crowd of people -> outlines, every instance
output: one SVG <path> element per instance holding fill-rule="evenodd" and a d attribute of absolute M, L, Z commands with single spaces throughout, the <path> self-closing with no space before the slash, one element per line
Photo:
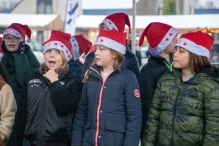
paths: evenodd
<path fill-rule="evenodd" d="M 26 24 L 13 23 L 5 29 L 1 42 L 0 61 L 0 146 L 138 146 L 141 140 L 141 146 L 219 146 L 219 79 L 208 58 L 214 38 L 200 31 L 186 33 L 177 38 L 179 31 L 170 25 L 159 22 L 151 22 L 144 30 L 141 35 L 138 46 L 142 47 L 146 36 L 149 46 L 148 53 L 149 57 L 148 61 L 140 70 L 136 55 L 130 51 L 128 40 L 131 34 L 131 27 L 128 15 L 124 13 L 115 13 L 106 17 L 98 26 L 99 34 L 94 43 L 87 40 L 83 34 L 71 35 L 62 31 L 52 30 L 49 39 L 43 43 L 44 62 L 40 64 L 34 55 L 31 49 L 25 42 L 31 40 L 31 30 Z M 79 61 L 82 54 L 86 55 L 85 62 Z M 128 36 L 125 30 L 125 24 L 129 27 Z M 94 51 L 89 52 L 94 45 Z"/>

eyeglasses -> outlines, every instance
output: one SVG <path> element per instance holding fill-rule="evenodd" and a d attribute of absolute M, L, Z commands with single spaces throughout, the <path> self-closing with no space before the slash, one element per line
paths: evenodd
<path fill-rule="evenodd" d="M 7 42 L 11 41 L 16 42 L 20 41 L 20 38 L 18 37 L 6 37 L 2 39 L 6 42 Z"/>

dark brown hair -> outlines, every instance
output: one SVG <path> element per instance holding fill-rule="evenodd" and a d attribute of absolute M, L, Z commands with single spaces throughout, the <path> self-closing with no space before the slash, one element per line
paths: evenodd
<path fill-rule="evenodd" d="M 191 51 L 188 51 L 190 56 L 189 61 L 191 63 L 190 68 L 193 73 L 196 74 L 203 70 L 205 68 L 210 68 L 212 67 L 210 61 L 207 57 L 201 56 L 195 54 L 190 52 Z"/>
<path fill-rule="evenodd" d="M 9 75 L 5 67 L 1 61 L 0 63 L 0 74 L 3 78 L 6 83 L 9 84 Z"/>
<path fill-rule="evenodd" d="M 113 65 L 114 70 L 118 69 L 121 65 L 124 60 L 124 55 L 121 53 L 117 51 L 110 49 L 110 51 L 112 54 L 113 55 L 116 57 L 115 60 L 114 64 Z M 85 84 L 85 81 L 86 83 L 89 77 L 88 70 L 85 72 L 84 79 L 82 80 Z M 91 66 L 95 64 L 96 64 L 95 60 L 94 60 L 91 65 Z"/>

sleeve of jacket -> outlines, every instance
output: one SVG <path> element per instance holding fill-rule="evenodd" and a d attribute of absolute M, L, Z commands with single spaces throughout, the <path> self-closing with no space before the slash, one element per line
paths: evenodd
<path fill-rule="evenodd" d="M 156 84 L 154 80 L 152 75 L 151 77 L 151 73 L 147 71 L 149 69 L 145 67 L 143 67 L 138 77 L 138 81 L 140 89 L 141 98 L 142 110 L 142 123 L 141 134 L 141 138 L 142 138 L 148 116 L 149 110 L 152 100 L 156 85 Z"/>
<path fill-rule="evenodd" d="M 136 76 L 137 77 L 138 76 L 140 71 L 138 62 L 136 57 L 135 54 L 130 51 L 126 51 L 125 59 L 126 61 L 124 62 L 128 62 L 129 65 L 127 67 L 125 64 L 125 68 L 126 68 L 132 71 Z"/>
<path fill-rule="evenodd" d="M 56 110 L 61 114 L 68 114 L 68 113 L 76 110 L 80 97 L 83 84 L 82 84 L 81 80 L 77 79 L 75 81 L 67 86 L 64 84 L 59 80 L 52 83 L 51 84 L 50 86 L 51 94 L 50 96 L 54 106 L 55 106 Z"/>
<path fill-rule="evenodd" d="M 88 70 L 94 59 L 94 52 L 91 52 L 86 56 L 85 61 L 83 65 L 83 74 Z"/>
<path fill-rule="evenodd" d="M 152 101 L 152 103 L 150 107 L 149 113 L 146 125 L 141 142 L 141 145 L 144 146 L 155 146 L 157 142 L 157 138 L 158 132 L 160 115 L 161 101 L 160 82 L 158 82 L 157 87 L 154 94 Z"/>
<path fill-rule="evenodd" d="M 219 109 L 219 86 L 217 86 L 205 97 L 204 102 L 204 110 L 205 124 L 205 128 L 204 130 L 205 134 L 204 139 L 203 146 L 215 146 L 219 144 L 219 125 L 218 127 L 219 119 L 219 113 L 218 115 Z"/>
<path fill-rule="evenodd" d="M 82 93 L 77 109 L 74 120 L 72 136 L 72 142 L 71 146 L 82 146 L 83 134 L 83 130 L 87 121 L 87 109 L 88 111 L 87 107 L 88 103 L 86 93 L 87 88 L 87 84 L 85 83 L 83 87 Z"/>
<path fill-rule="evenodd" d="M 16 114 L 17 108 L 16 102 L 15 100 L 12 89 L 11 88 L 8 84 L 5 84 L 1 90 L 0 98 L 1 102 L 1 107 L 0 105 L 1 110 L 0 115 L 0 135 L 3 140 L 6 139 L 8 139 L 10 134 L 11 134 L 13 123 L 14 125 L 15 112 Z"/>
<path fill-rule="evenodd" d="M 132 72 L 129 76 L 124 77 L 129 80 L 126 80 L 125 95 L 125 105 L 127 118 L 126 131 L 124 143 L 123 145 L 126 146 L 136 146 L 139 144 L 141 127 L 141 120 L 142 116 L 141 103 L 140 93 L 138 83 L 136 77 Z"/>
<path fill-rule="evenodd" d="M 24 81 L 33 75 L 34 75 L 34 73 L 38 70 L 40 65 L 37 59 L 33 53 L 30 49 L 31 48 L 28 48 L 26 53 L 24 54 L 17 54 L 14 59 L 15 59 L 15 65 L 16 77 L 20 85 L 23 85 Z M 25 46 L 27 47 L 26 44 Z"/>
<path fill-rule="evenodd" d="M 26 112 L 27 106 L 27 82 L 25 82 L 22 88 L 19 98 L 18 108 L 16 113 L 15 116 L 15 121 L 12 130 L 12 132 L 9 138 L 7 145 L 10 146 L 23 146 L 23 142 L 25 129 L 26 120 L 26 116 L 27 110 Z"/>

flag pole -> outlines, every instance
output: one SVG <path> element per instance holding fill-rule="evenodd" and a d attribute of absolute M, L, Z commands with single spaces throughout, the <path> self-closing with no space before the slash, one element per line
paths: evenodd
<path fill-rule="evenodd" d="M 68 8 L 69 0 L 67 0 L 66 4 L 65 15 L 64 26 L 64 30 L 63 31 L 67 30 L 66 29 L 66 24 L 65 24 L 67 20 L 67 12 Z"/>
<path fill-rule="evenodd" d="M 131 49 L 134 54 L 135 54 L 135 50 L 136 36 L 136 28 L 135 24 L 136 10 L 136 0 L 133 0 L 133 7 L 132 22 L 132 48 Z"/>

